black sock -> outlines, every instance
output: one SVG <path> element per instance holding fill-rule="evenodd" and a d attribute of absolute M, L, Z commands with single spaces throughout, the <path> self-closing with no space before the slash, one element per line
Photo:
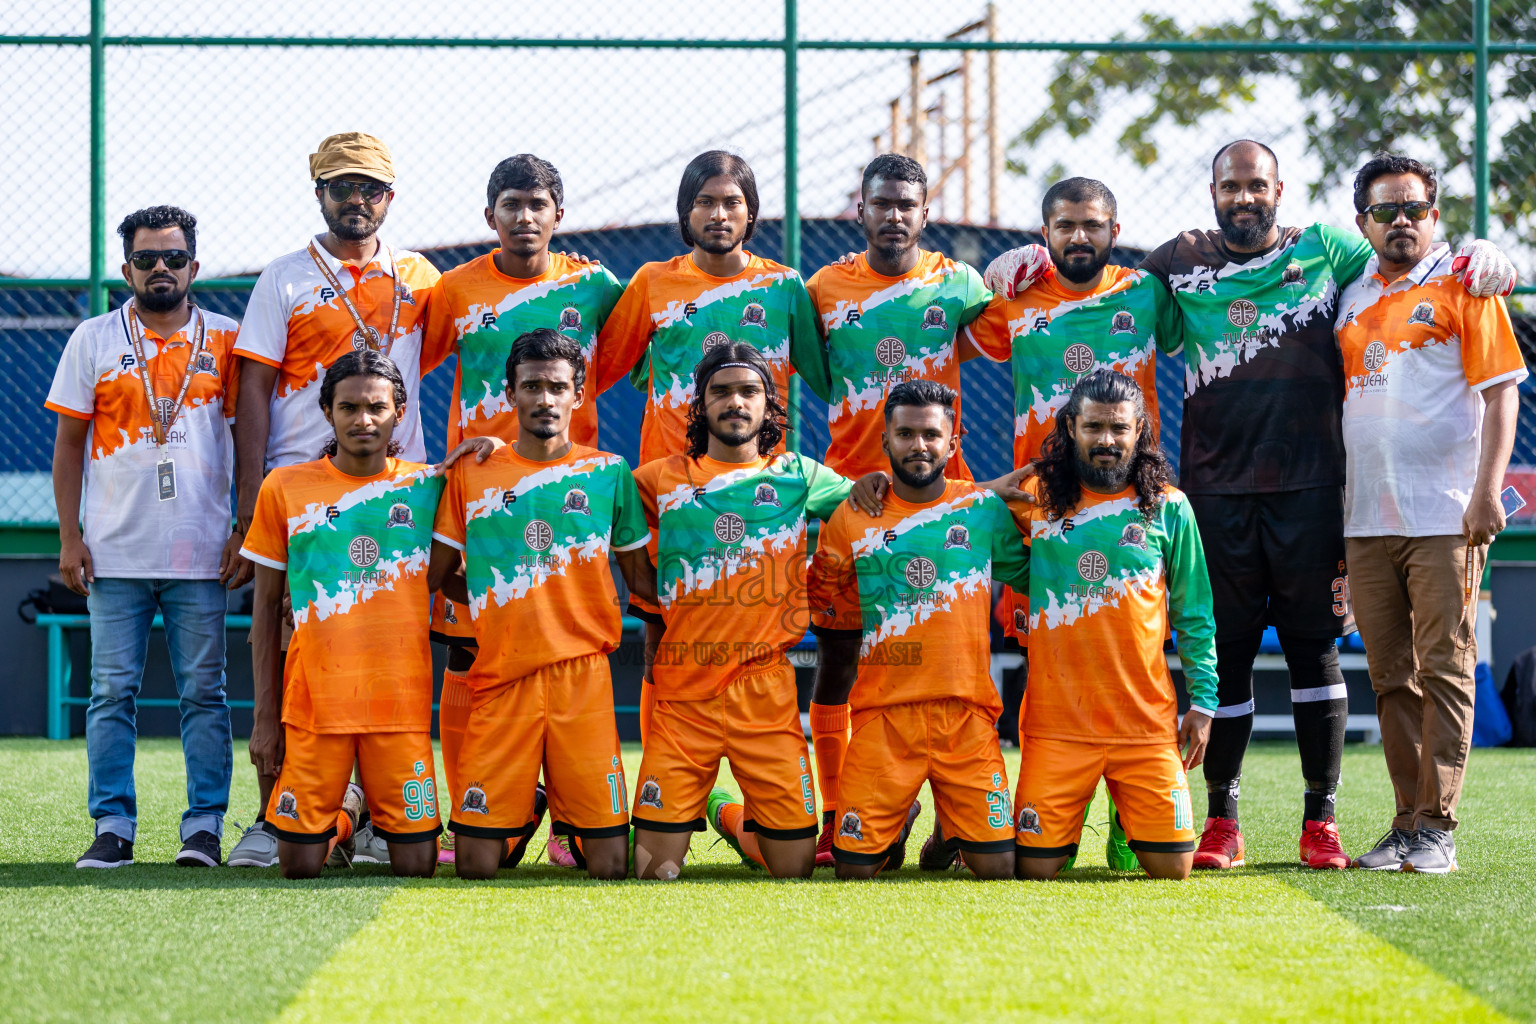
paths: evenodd
<path fill-rule="evenodd" d="M 1298 638 L 1281 635 L 1281 645 L 1290 671 L 1294 721 L 1304 781 L 1304 820 L 1319 821 L 1334 816 L 1335 796 L 1341 772 L 1342 749 L 1348 712 L 1348 701 L 1335 643 L 1332 639 Z"/>
<path fill-rule="evenodd" d="M 1255 633 L 1217 643 L 1218 704 L 1204 761 L 1204 771 L 1208 793 L 1208 816 L 1237 819 L 1242 765 L 1253 727 L 1253 690 L 1252 667 L 1263 634 Z"/>

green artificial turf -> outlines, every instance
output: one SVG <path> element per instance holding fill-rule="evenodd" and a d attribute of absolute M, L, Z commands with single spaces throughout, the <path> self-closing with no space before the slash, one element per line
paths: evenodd
<path fill-rule="evenodd" d="M 1301 778 L 1293 745 L 1255 744 L 1242 791 L 1248 867 L 1183 883 L 1153 882 L 1104 869 L 1102 842 L 1087 833 L 1079 868 L 1056 883 L 977 883 L 962 875 L 925 876 L 915 869 L 916 845 L 899 877 L 867 884 L 836 883 L 825 870 L 810 882 L 777 882 L 746 871 L 710 833 L 696 837 L 684 880 L 677 883 L 591 883 L 576 873 L 537 864 L 502 873 L 495 883 L 398 882 L 379 867 L 329 873 L 314 883 L 288 883 L 269 871 L 170 867 L 183 791 L 179 747 L 158 739 L 140 745 L 140 822 L 135 866 L 108 872 L 76 872 L 71 863 L 89 842 L 83 743 L 0 740 L 0 1020 L 288 1020 L 851 1021 L 855 1020 L 1416 1021 L 1536 1020 L 1536 836 L 1526 811 L 1536 799 L 1536 751 L 1474 751 L 1458 835 L 1462 871 L 1449 877 L 1302 871 L 1295 865 Z M 1385 828 L 1391 801 L 1379 747 L 1352 746 L 1346 753 L 1339 812 L 1346 849 L 1363 852 Z M 241 764 L 235 774 L 234 816 L 249 816 L 255 798 L 253 773 Z M 639 750 L 625 748 L 632 779 Z"/>

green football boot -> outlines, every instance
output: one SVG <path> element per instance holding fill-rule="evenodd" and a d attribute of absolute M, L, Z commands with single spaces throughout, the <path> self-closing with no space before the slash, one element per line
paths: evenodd
<path fill-rule="evenodd" d="M 1110 869 L 1118 871 L 1140 871 L 1140 864 L 1134 852 L 1128 846 L 1127 837 L 1112 799 L 1105 795 L 1109 801 L 1110 827 L 1105 847 L 1106 862 Z"/>
<path fill-rule="evenodd" d="M 763 867 L 744 853 L 737 838 L 723 827 L 720 818 L 720 810 L 724 805 L 737 802 L 736 797 L 729 791 L 721 787 L 716 787 L 710 793 L 707 803 L 707 821 L 721 838 L 739 857 L 744 865 L 753 870 L 763 870 Z"/>

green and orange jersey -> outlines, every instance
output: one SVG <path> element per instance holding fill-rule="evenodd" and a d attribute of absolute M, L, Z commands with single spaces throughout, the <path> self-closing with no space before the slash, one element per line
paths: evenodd
<path fill-rule="evenodd" d="M 389 458 L 384 471 L 368 478 L 344 475 L 328 457 L 315 461 L 275 469 L 264 479 L 241 555 L 258 564 L 286 572 L 292 603 L 294 632 L 285 663 L 282 721 L 314 733 L 428 732 L 431 726 L 433 676 L 428 635 L 428 566 L 434 518 L 444 481 L 428 466 Z"/>
<path fill-rule="evenodd" d="M 498 249 L 443 274 L 430 296 L 423 345 L 425 350 L 457 352 L 458 360 L 448 424 L 447 445 L 449 451 L 465 438 L 492 435 L 510 443 L 518 436 L 518 417 L 509 394 L 504 368 L 513 342 L 522 334 L 538 328 L 555 329 L 579 342 L 587 365 L 587 400 L 573 412 L 569 433 L 574 443 L 590 447 L 598 443 L 598 413 L 593 381 L 593 362 L 598 333 L 624 289 L 612 273 L 599 264 L 582 262 L 561 254 L 551 252 L 547 272 L 534 278 L 515 278 L 500 272 L 494 261 Z"/>
<path fill-rule="evenodd" d="M 851 263 L 827 265 L 812 276 L 807 286 L 824 336 L 831 383 L 828 418 L 830 441 L 825 462 L 851 480 L 873 471 L 887 471 L 890 465 L 881 448 L 885 396 L 897 383 L 916 378 L 935 380 L 961 392 L 957 332 L 983 313 L 992 296 L 974 269 L 937 252 L 922 251 L 916 268 L 901 277 L 887 277 L 872 270 L 864 253 Z M 970 480 L 970 471 L 958 453 L 948 464 L 946 476 Z M 961 430 L 957 400 L 956 432 Z"/>
<path fill-rule="evenodd" d="M 887 492 L 881 516 L 872 518 L 848 505 L 837 510 L 820 534 L 809 585 L 813 625 L 819 630 L 859 630 L 862 635 L 858 676 L 849 701 L 855 710 L 955 697 L 984 709 L 995 718 L 1003 708 L 991 676 L 989 635 L 992 580 L 1024 588 L 1030 581 L 1030 560 L 1013 513 L 998 496 L 967 481 L 950 480 L 940 498 L 924 504 L 910 504 Z"/>
<path fill-rule="evenodd" d="M 451 467 L 434 529 L 434 539 L 464 552 L 470 615 L 479 652 L 467 678 L 477 704 L 508 684 L 556 663 L 617 649 L 622 630 L 619 601 L 609 562 L 609 552 L 642 548 L 651 538 L 630 469 L 622 457 L 576 445 L 560 459 L 540 463 L 523 458 L 509 443 L 481 463 L 465 457 Z"/>
<path fill-rule="evenodd" d="M 654 537 L 651 549 L 657 569 L 657 589 L 666 630 L 652 672 L 659 700 L 705 700 L 724 692 L 738 676 L 782 664 L 787 650 L 802 639 L 809 625 L 805 585 L 807 566 L 807 518 L 827 519 L 850 492 L 852 483 L 813 460 L 788 452 L 739 464 L 677 455 L 643 465 L 634 475 Z"/>
<path fill-rule="evenodd" d="M 637 385 L 647 397 L 638 453 L 642 465 L 686 450 L 686 427 L 693 395 L 693 369 L 706 352 L 722 342 L 744 342 L 759 350 L 771 367 L 781 402 L 788 402 L 789 372 L 797 370 L 814 393 L 826 398 L 825 356 L 816 328 L 814 312 L 803 281 L 793 269 L 749 253 L 745 270 L 725 279 L 703 273 L 688 253 L 665 262 L 646 263 L 638 270 L 600 331 L 595 366 L 595 387 L 588 387 L 589 396 L 599 394 L 627 375 L 645 355 L 649 357 Z"/>
<path fill-rule="evenodd" d="M 1011 363 L 1014 392 L 1014 460 L 1016 469 L 1037 458 L 1045 439 L 1054 430 L 1056 413 L 1065 405 L 1078 378 L 1094 369 L 1107 368 L 1133 378 L 1143 390 L 1154 437 L 1158 430 L 1156 356 L 1158 349 L 1171 350 L 1179 344 L 1178 311 L 1165 286 L 1149 273 L 1109 264 L 1099 284 L 1089 292 L 1076 292 L 1064 287 L 1054 273 L 1029 287 L 1011 300 L 995 295 L 984 313 L 964 330 L 975 347 L 993 361 Z"/>
<path fill-rule="evenodd" d="M 1022 735 L 1094 743 L 1150 743 L 1176 740 L 1178 705 L 1163 648 L 1170 626 L 1175 634 L 1191 705 L 1212 715 L 1217 705 L 1212 594 L 1199 533 L 1187 497 L 1169 485 L 1150 519 L 1141 512 L 1134 487 L 1108 496 L 1085 490 L 1070 515 L 1053 520 L 1037 504 L 1024 511 L 1031 557 L 1029 587 L 1029 690 Z M 1030 481 L 1027 488 L 1038 495 L 1038 482 Z"/>

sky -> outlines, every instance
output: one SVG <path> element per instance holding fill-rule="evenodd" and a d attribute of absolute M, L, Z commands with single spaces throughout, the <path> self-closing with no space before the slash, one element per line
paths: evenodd
<path fill-rule="evenodd" d="M 197 215 L 202 277 L 254 272 L 320 229 L 306 159 L 323 136 L 357 129 L 381 136 L 395 153 L 397 194 L 384 234 L 393 244 L 417 249 L 491 239 L 482 217 L 486 178 L 499 158 L 528 151 L 555 162 L 566 184 L 566 229 L 671 221 L 679 172 L 693 154 L 717 146 L 743 154 L 756 169 L 765 218 L 784 210 L 783 54 L 775 50 L 667 49 L 111 47 L 107 54 L 107 212 L 110 225 L 139 207 L 169 202 Z M 220 34 L 522 37 L 778 38 L 784 27 L 780 4 L 689 0 L 569 0 L 556 4 L 370 2 L 329 4 L 276 0 L 257 5 L 212 5 L 181 0 L 108 0 L 108 35 Z M 1222 141 L 1254 135 L 1276 148 L 1289 181 L 1281 220 L 1353 226 L 1348 197 L 1340 192 L 1312 203 L 1303 185 L 1320 171 L 1304 150 L 1301 100 L 1286 83 L 1271 83 L 1254 108 L 1158 135 L 1163 159 L 1146 171 L 1117 151 L 1114 138 L 1140 107 L 1124 103 L 1082 140 L 1049 139 L 1025 157 L 1030 176 L 1005 175 L 999 186 L 1002 225 L 1037 228 L 1047 168 L 1103 179 L 1119 197 L 1123 244 L 1150 248 L 1183 228 L 1210 226 L 1209 159 Z M 0 170 L 9 186 L 0 197 L 0 274 L 86 277 L 89 257 L 89 63 L 85 47 L 0 48 Z M 908 91 L 909 52 L 805 51 L 799 55 L 800 214 L 833 217 L 844 211 L 889 116 L 890 100 Z M 907 0 L 801 0 L 800 38 L 843 39 L 940 38 L 982 14 L 983 3 L 936 4 Z M 1233 13 L 1217 0 L 1134 3 L 1087 0 L 1063 6 L 1006 0 L 998 5 L 1001 39 L 1104 39 L 1148 10 L 1192 22 Z M 999 135 L 1009 141 L 1042 110 L 1057 53 L 1000 54 Z M 88 3 L 0 0 L 3 32 L 74 34 L 88 31 Z M 973 217 L 986 219 L 985 55 L 973 56 L 975 127 Z M 931 203 L 931 217 L 962 220 L 958 170 Z M 959 115 L 959 76 L 925 91 L 925 102 Z M 930 51 L 921 56 L 925 79 L 959 64 L 959 54 Z M 929 180 L 939 176 L 936 128 L 929 131 Z M 960 149 L 959 125 L 947 137 L 951 154 Z"/>

